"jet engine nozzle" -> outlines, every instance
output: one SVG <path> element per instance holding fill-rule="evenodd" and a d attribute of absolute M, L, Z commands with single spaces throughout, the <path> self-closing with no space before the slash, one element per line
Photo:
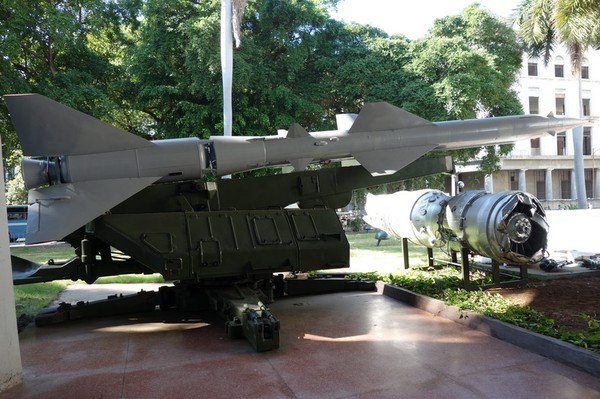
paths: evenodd
<path fill-rule="evenodd" d="M 30 158 L 23 158 L 21 162 L 22 173 L 25 186 L 28 190 L 36 188 L 43 187 L 59 183 L 60 179 L 59 163 L 58 159 L 54 159 L 46 158 L 42 159 Z"/>

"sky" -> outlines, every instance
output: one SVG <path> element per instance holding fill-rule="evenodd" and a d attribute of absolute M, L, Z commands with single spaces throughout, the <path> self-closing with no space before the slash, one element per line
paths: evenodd
<path fill-rule="evenodd" d="M 332 12 L 332 17 L 347 22 L 353 22 L 375 26 L 390 34 L 402 34 L 413 40 L 423 37 L 432 26 L 435 19 L 447 16 L 460 14 L 465 7 L 471 4 L 476 0 L 418 0 L 414 1 L 398 0 L 341 0 L 337 7 L 337 12 Z M 509 18 L 521 0 L 479 0 L 477 2 L 494 14 L 500 17 Z"/>

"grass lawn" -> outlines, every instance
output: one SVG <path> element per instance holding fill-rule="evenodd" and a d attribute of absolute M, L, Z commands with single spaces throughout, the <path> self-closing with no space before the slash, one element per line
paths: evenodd
<path fill-rule="evenodd" d="M 347 234 L 348 240 L 350 244 L 350 272 L 377 272 L 381 274 L 395 273 L 400 272 L 404 269 L 404 265 L 401 240 L 390 238 L 386 240 L 382 240 L 378 247 L 374 232 L 368 233 L 351 233 Z M 408 247 L 409 251 L 409 264 L 411 268 L 421 266 L 427 265 L 427 248 L 415 245 L 409 242 Z M 449 256 L 439 249 L 434 249 L 433 253 L 434 258 L 447 260 Z"/>
<path fill-rule="evenodd" d="M 29 317 L 33 316 L 58 297 L 59 293 L 65 289 L 69 284 L 85 284 L 81 281 L 75 282 L 68 280 L 56 280 L 58 281 L 30 284 L 18 285 L 14 286 L 15 304 L 17 317 Z M 11 247 L 11 255 L 17 256 L 35 262 L 45 264 L 51 259 L 58 261 L 62 261 L 67 260 L 74 256 L 74 252 L 73 248 L 66 244 L 59 244 L 55 245 L 40 245 L 16 247 Z M 130 275 L 111 276 L 99 278 L 95 284 L 122 283 L 146 283 L 163 282 L 165 281 L 160 274 L 145 275 L 128 274 Z"/>
<path fill-rule="evenodd" d="M 28 260 L 40 263 L 45 263 L 50 259 L 57 261 L 61 261 L 69 259 L 74 256 L 74 250 L 69 244 L 58 244 L 54 245 L 43 245 L 19 246 L 11 247 L 11 255 L 17 256 Z"/>

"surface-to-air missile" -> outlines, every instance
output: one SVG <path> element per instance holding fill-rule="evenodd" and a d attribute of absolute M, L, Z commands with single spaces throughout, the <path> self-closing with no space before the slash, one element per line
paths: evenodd
<path fill-rule="evenodd" d="M 348 204 L 354 189 L 453 170 L 450 157 L 421 157 L 429 151 L 505 143 L 564 130 L 580 124 L 580 120 L 529 115 L 433 123 L 386 103 L 366 104 L 358 115 L 338 115 L 338 130 L 311 133 L 294 123 L 285 136 L 190 138 L 148 141 L 37 94 L 7 95 L 5 99 L 25 156 L 21 168 L 30 199 L 26 243 L 63 240 L 75 247 L 75 257 L 65 262 L 41 265 L 13 257 L 13 277 L 16 284 L 63 279 L 81 279 L 90 283 L 102 276 L 132 273 L 158 273 L 179 283 L 158 293 L 139 295 L 131 299 L 137 308 L 176 307 L 188 310 L 210 308 L 224 315 L 229 336 L 246 336 L 257 350 L 278 348 L 279 324 L 265 305 L 284 292 L 306 292 L 294 282 L 273 274 L 349 267 L 349 246 L 335 210 Z M 217 176 L 277 165 L 291 165 L 297 172 L 263 177 L 209 181 L 201 178 L 210 175 Z M 66 305 L 51 315 L 38 317 L 38 324 L 95 312 L 104 313 L 108 310 Z M 354 158 L 363 166 L 303 171 L 309 163 Z M 130 312 L 131 306 L 110 303 L 97 305 Z M 298 209 L 285 208 L 296 202 Z"/>
<path fill-rule="evenodd" d="M 21 143 L 24 155 L 44 158 L 24 159 L 22 163 L 25 185 L 30 191 L 29 202 L 35 205 L 29 212 L 36 224 L 29 224 L 26 241 L 30 243 L 58 240 L 153 183 L 199 179 L 208 174 L 225 175 L 270 166 L 290 164 L 299 172 L 312 162 L 353 157 L 373 175 L 388 175 L 396 172 L 432 150 L 453 149 L 513 142 L 520 139 L 566 130 L 580 124 L 580 120 L 529 115 L 453 121 L 433 123 L 387 103 L 366 104 L 347 130 L 309 133 L 298 124 L 293 124 L 285 137 L 276 136 L 254 137 L 212 137 L 207 140 L 192 138 L 147 141 L 40 95 L 26 94 L 5 96 L 11 117 Z"/>

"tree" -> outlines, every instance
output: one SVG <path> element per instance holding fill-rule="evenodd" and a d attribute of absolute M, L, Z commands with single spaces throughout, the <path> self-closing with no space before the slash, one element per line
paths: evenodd
<path fill-rule="evenodd" d="M 413 43 L 401 36 L 390 37 L 384 32 L 373 27 L 344 24 L 329 17 L 328 10 L 337 0 L 263 0 L 247 3 L 241 28 L 244 44 L 234 52 L 233 107 L 233 132 L 237 135 L 268 135 L 297 121 L 310 131 L 335 128 L 335 113 L 358 112 L 366 102 L 386 101 L 431 120 L 443 120 L 475 116 L 479 112 L 495 115 L 515 114 L 520 111 L 516 97 L 510 89 L 520 62 L 519 51 L 509 29 L 479 7 L 470 7 L 460 16 L 438 20 L 428 38 Z M 4 92 L 36 91 L 132 132 L 157 139 L 194 136 L 206 138 L 222 131 L 222 97 L 219 46 L 220 0 L 193 2 L 185 0 L 56 1 L 6 0 L 0 7 L 0 31 L 4 46 L 0 49 L 1 87 Z M 0 130 L 8 137 L 11 133 L 5 109 L 0 115 Z"/>
<path fill-rule="evenodd" d="M 123 102 L 122 90 L 125 77 L 121 66 L 123 50 L 130 43 L 128 35 L 138 24 L 137 18 L 141 0 L 123 0 L 118 2 L 98 0 L 71 1 L 67 0 L 3 0 L 0 5 L 0 94 L 37 92 L 118 126 L 129 128 L 137 123 L 132 121 L 135 115 Z M 18 157 L 14 155 L 19 153 L 20 147 L 14 131 L 4 102 L 0 100 L 0 134 L 3 145 L 3 160 L 9 179 L 19 175 Z"/>
<path fill-rule="evenodd" d="M 600 0 L 525 0 L 518 6 L 516 22 L 519 28 L 519 34 L 531 56 L 543 58 L 546 65 L 553 51 L 558 44 L 565 46 L 570 56 L 573 74 L 578 77 L 579 107 L 579 117 L 583 117 L 582 111 L 581 76 L 581 67 L 585 51 L 591 46 L 600 46 Z M 573 129 L 574 155 L 574 165 L 578 207 L 582 209 L 587 208 L 587 198 L 585 186 L 583 155 L 583 136 L 582 127 Z"/>
<path fill-rule="evenodd" d="M 75 2 L 66 0 L 4 0 L 0 5 L 0 36 L 2 43 L 0 50 L 0 93 L 39 92 L 70 106 L 118 125 L 123 121 L 120 90 L 124 77 L 120 66 L 122 50 L 128 43 L 126 32 L 136 26 L 140 0 L 126 0 L 118 2 L 108 2 L 101 0 L 88 0 Z M 19 148 L 3 101 L 0 110 L 0 132 L 5 148 L 4 160 L 8 158 L 7 153 Z"/>
<path fill-rule="evenodd" d="M 384 47 L 388 36 L 383 32 L 371 28 L 355 29 L 330 18 L 326 9 L 331 2 L 315 0 L 301 1 L 264 0 L 247 4 L 241 28 L 244 44 L 234 52 L 233 87 L 233 134 L 238 135 L 267 135 L 288 127 L 297 121 L 310 131 L 333 128 L 335 112 L 357 112 L 365 99 L 358 88 L 371 86 L 369 71 L 362 69 L 358 75 L 351 76 L 348 62 L 372 55 L 374 47 L 369 44 L 379 37 Z M 128 62 L 130 73 L 133 79 L 136 107 L 152 116 L 157 137 L 198 136 L 203 138 L 222 132 L 221 79 L 219 48 L 219 0 L 196 3 L 184 1 L 167 2 L 152 0 L 146 3 L 137 46 L 132 49 Z M 388 77 L 396 69 L 391 58 L 382 53 L 372 56 L 370 63 L 386 58 Z M 377 84 L 381 87 L 385 85 L 387 79 L 379 79 Z M 351 94 L 349 87 L 359 90 Z"/>
<path fill-rule="evenodd" d="M 516 35 L 510 27 L 493 16 L 479 5 L 474 4 L 465 8 L 461 14 L 436 20 L 428 35 L 422 39 L 410 43 L 411 60 L 407 68 L 431 86 L 439 108 L 433 114 L 433 120 L 466 119 L 484 116 L 499 116 L 521 114 L 522 110 L 517 94 L 512 87 L 517 78 L 521 65 L 521 48 L 518 44 Z M 498 168 L 498 156 L 508 153 L 512 147 L 508 146 L 486 147 L 486 153 L 481 162 L 481 170 L 488 174 L 495 172 Z M 451 152 L 458 161 L 465 161 L 476 157 L 481 149 L 476 148 Z"/>

